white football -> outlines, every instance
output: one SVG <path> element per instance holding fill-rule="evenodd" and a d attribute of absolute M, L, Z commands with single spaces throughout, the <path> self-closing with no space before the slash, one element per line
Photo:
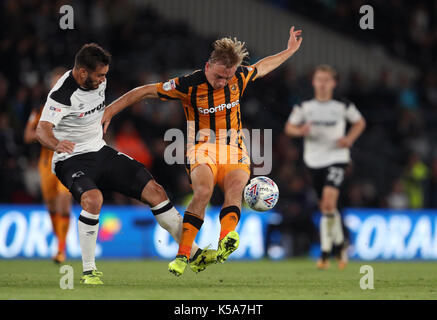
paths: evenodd
<path fill-rule="evenodd" d="M 271 179 L 267 177 L 263 176 L 252 178 L 249 183 L 244 190 L 244 199 L 248 206 L 254 210 L 259 211 L 266 211 L 272 209 L 276 204 L 279 198 L 279 190 L 275 182 Z"/>

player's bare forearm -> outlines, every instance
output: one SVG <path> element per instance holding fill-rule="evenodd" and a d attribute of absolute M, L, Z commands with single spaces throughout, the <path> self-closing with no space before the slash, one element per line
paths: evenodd
<path fill-rule="evenodd" d="M 40 121 L 37 126 L 35 133 L 36 138 L 40 143 L 44 147 L 54 151 L 56 147 L 59 142 L 54 136 L 53 131 L 53 124 L 49 122 L 45 121 Z"/>
<path fill-rule="evenodd" d="M 39 121 L 36 131 L 36 136 L 41 145 L 46 148 L 54 151 L 58 153 L 73 153 L 74 149 L 75 143 L 68 140 L 61 140 L 56 139 L 54 135 L 53 130 L 54 125 L 47 121 Z"/>
<path fill-rule="evenodd" d="M 36 127 L 30 122 L 28 122 L 26 126 L 25 131 L 23 137 L 24 142 L 27 144 L 37 141 L 36 131 Z"/>
<path fill-rule="evenodd" d="M 309 131 L 309 126 L 305 124 L 300 126 L 294 125 L 288 122 L 287 122 L 284 130 L 286 134 L 287 135 L 291 137 L 301 137 L 307 135 Z"/>
<path fill-rule="evenodd" d="M 261 77 L 269 73 L 280 66 L 282 64 L 287 60 L 296 52 L 289 49 L 285 49 L 287 50 L 282 51 L 279 53 L 264 58 L 256 63 L 255 65 L 257 69 L 257 77 Z"/>
<path fill-rule="evenodd" d="M 284 50 L 274 55 L 269 56 L 262 59 L 255 64 L 257 71 L 257 76 L 260 77 L 264 76 L 278 67 L 291 57 L 299 48 L 301 44 L 302 40 L 301 34 L 302 30 L 295 31 L 293 26 L 290 30 L 290 36 L 287 45 L 287 49 Z"/>
<path fill-rule="evenodd" d="M 114 116 L 127 107 L 147 98 L 158 98 L 158 92 L 157 94 L 156 84 L 150 84 L 138 87 L 131 90 L 113 102 L 106 108 L 103 116 L 101 121 L 103 128 L 105 134 L 110 123 L 113 116 Z"/>
<path fill-rule="evenodd" d="M 131 90 L 113 102 L 107 107 L 105 111 L 113 116 L 121 111 L 127 107 L 147 98 L 158 98 L 158 96 L 155 84 L 149 84 L 143 86 L 137 87 Z"/>
<path fill-rule="evenodd" d="M 36 111 L 32 111 L 28 120 L 26 124 L 25 130 L 23 135 L 23 139 L 26 144 L 29 144 L 33 142 L 37 141 L 36 132 L 36 128 L 38 123 L 36 123 L 35 118 L 37 117 L 37 113 Z"/>
<path fill-rule="evenodd" d="M 353 124 L 349 130 L 348 135 L 347 133 L 347 137 L 350 141 L 352 145 L 353 144 L 363 132 L 366 126 L 366 123 L 363 117 L 362 119 L 361 119 Z"/>

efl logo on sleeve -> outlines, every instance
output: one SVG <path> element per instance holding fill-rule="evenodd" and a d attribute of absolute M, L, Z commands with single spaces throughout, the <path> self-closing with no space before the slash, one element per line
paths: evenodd
<path fill-rule="evenodd" d="M 61 108 L 56 107 L 54 106 L 50 106 L 49 109 L 50 111 L 50 115 L 52 118 L 56 116 L 56 112 L 57 113 L 61 112 Z"/>
<path fill-rule="evenodd" d="M 49 110 L 53 111 L 54 112 L 61 112 L 61 109 L 53 106 L 50 106 Z"/>
<path fill-rule="evenodd" d="M 174 81 L 173 79 L 169 81 L 164 83 L 163 86 L 163 90 L 166 91 L 174 90 L 176 87 L 175 79 Z"/>

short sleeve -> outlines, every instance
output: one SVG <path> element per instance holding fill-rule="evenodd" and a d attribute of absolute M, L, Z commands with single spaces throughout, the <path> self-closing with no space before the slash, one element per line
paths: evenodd
<path fill-rule="evenodd" d="M 46 121 L 51 123 L 55 126 L 57 126 L 61 120 L 71 112 L 71 107 L 60 103 L 50 98 L 48 98 L 43 108 L 41 116 L 40 121 Z"/>
<path fill-rule="evenodd" d="M 360 113 L 354 103 L 349 103 L 346 109 L 346 118 L 350 123 L 354 123 L 360 120 L 362 117 L 361 113 Z"/>
<path fill-rule="evenodd" d="M 252 65 L 248 66 L 240 66 L 237 70 L 242 78 L 243 82 L 243 88 L 245 89 L 248 84 L 256 80 L 257 76 L 257 70 L 256 66 Z"/>
<path fill-rule="evenodd" d="M 161 100 L 182 100 L 187 94 L 186 90 L 187 91 L 185 87 L 181 85 L 180 80 L 180 78 L 174 78 L 164 82 L 160 82 L 156 84 L 157 91 L 158 95 Z"/>
<path fill-rule="evenodd" d="M 290 124 L 295 125 L 301 125 L 304 121 L 304 116 L 302 107 L 298 105 L 295 105 L 292 110 L 289 116 L 288 121 Z"/>

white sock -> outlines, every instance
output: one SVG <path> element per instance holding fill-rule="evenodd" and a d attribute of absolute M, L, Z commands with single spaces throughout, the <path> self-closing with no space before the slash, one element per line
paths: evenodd
<path fill-rule="evenodd" d="M 322 214 L 322 216 L 320 222 L 320 231 L 321 251 L 323 252 L 330 253 L 332 249 L 333 239 L 333 235 L 334 217 L 330 215 Z"/>
<path fill-rule="evenodd" d="M 333 241 L 334 245 L 341 245 L 344 241 L 344 236 L 341 218 L 341 214 L 340 214 L 337 209 L 334 214 L 334 230 Z"/>
<path fill-rule="evenodd" d="M 151 209 L 154 216 L 160 226 L 168 231 L 177 243 L 179 243 L 181 238 L 182 230 L 182 223 L 183 219 L 179 212 L 175 208 L 168 199 L 152 208 Z M 191 259 L 195 254 L 200 247 L 193 241 L 190 257 Z"/>
<path fill-rule="evenodd" d="M 78 226 L 78 231 L 81 250 L 82 254 L 83 270 L 84 271 L 96 270 L 95 259 L 95 254 L 96 242 L 98 234 L 99 222 L 99 215 L 92 214 L 84 210 L 82 210 L 79 217 Z"/>

